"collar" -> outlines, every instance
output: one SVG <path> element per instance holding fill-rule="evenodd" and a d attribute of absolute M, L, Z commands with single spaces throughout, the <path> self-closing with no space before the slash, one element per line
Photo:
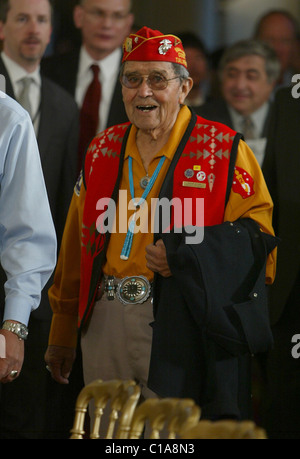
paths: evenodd
<path fill-rule="evenodd" d="M 254 125 L 255 131 L 261 136 L 267 115 L 270 107 L 269 102 L 265 102 L 261 107 L 250 115 L 249 115 Z M 234 129 L 240 133 L 243 125 L 242 123 L 245 117 L 238 112 L 234 109 L 228 105 L 228 109 L 233 122 Z"/>
<path fill-rule="evenodd" d="M 167 143 L 155 157 L 156 158 L 164 156 L 171 161 L 172 160 L 182 138 L 186 130 L 191 119 L 191 113 L 188 107 L 184 105 L 180 110 L 176 121 L 170 134 L 169 139 Z M 135 159 L 140 161 L 140 155 L 136 143 L 137 128 L 133 125 L 131 129 L 128 137 L 124 159 L 125 161 L 130 156 Z"/>
<path fill-rule="evenodd" d="M 110 55 L 103 59 L 98 61 L 92 58 L 89 54 L 83 45 L 80 50 L 79 67 L 79 78 L 85 74 L 89 72 L 91 65 L 95 64 L 99 66 L 101 72 L 101 76 L 105 79 L 109 79 L 119 71 L 122 54 L 121 48 L 118 48 L 111 53 Z"/>
<path fill-rule="evenodd" d="M 36 84 L 40 87 L 41 85 L 40 67 L 38 65 L 38 67 L 34 72 L 30 73 L 27 72 L 23 67 L 18 64 L 4 53 L 2 51 L 1 56 L 8 73 L 12 83 L 13 87 L 16 87 L 21 79 L 25 77 L 29 77 L 33 79 Z"/>

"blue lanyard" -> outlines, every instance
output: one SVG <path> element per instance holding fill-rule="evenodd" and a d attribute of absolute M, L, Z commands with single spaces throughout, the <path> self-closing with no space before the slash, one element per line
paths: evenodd
<path fill-rule="evenodd" d="M 131 251 L 134 232 L 136 221 L 136 210 L 131 220 L 125 240 L 122 251 L 120 257 L 123 260 L 128 260 Z M 142 196 L 139 200 L 135 205 L 136 209 L 140 208 L 146 199 L 152 188 L 158 176 L 161 169 L 166 158 L 167 157 L 163 156 L 160 161 L 153 174 Z M 129 161 L 128 165 L 129 169 L 129 179 L 130 191 L 133 202 L 135 200 L 134 193 L 133 171 L 132 168 L 132 157 L 129 156 Z"/>

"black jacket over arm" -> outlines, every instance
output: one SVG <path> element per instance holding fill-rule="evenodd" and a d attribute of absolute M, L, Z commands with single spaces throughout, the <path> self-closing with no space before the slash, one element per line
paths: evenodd
<path fill-rule="evenodd" d="M 251 354 L 265 352 L 272 344 L 272 334 L 269 326 L 265 277 L 267 254 L 276 246 L 275 238 L 262 233 L 254 220 L 243 219 L 233 223 L 227 222 L 223 224 L 205 228 L 205 238 L 201 244 L 189 245 L 178 235 L 168 235 L 162 236 L 167 249 L 168 260 L 173 276 L 169 278 L 157 276 L 155 284 L 158 294 L 156 299 L 154 290 L 155 318 L 153 325 L 153 344 L 149 378 L 149 387 L 161 396 L 191 397 L 203 408 L 202 416 L 213 419 L 229 416 L 240 419 L 250 418 L 250 373 L 249 362 Z"/>

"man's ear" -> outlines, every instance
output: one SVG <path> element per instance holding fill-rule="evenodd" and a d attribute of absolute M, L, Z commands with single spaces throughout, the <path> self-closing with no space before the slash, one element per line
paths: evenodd
<path fill-rule="evenodd" d="M 82 28 L 83 18 L 84 13 L 83 9 L 80 5 L 76 5 L 73 11 L 73 17 L 74 23 L 76 28 L 80 29 Z"/>
<path fill-rule="evenodd" d="M 187 97 L 193 86 L 193 82 L 192 78 L 188 77 L 190 78 L 185 79 L 182 84 L 181 93 L 179 103 L 183 105 L 184 101 Z"/>
<path fill-rule="evenodd" d="M 0 21 L 0 40 L 4 40 L 5 36 L 4 31 L 4 25 L 3 21 Z"/>

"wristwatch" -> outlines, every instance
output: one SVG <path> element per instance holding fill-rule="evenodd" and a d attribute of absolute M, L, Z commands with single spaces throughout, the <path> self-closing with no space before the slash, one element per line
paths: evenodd
<path fill-rule="evenodd" d="M 4 322 L 2 326 L 2 329 L 7 330 L 17 335 L 19 339 L 24 340 L 26 340 L 28 336 L 28 329 L 24 324 L 12 322 L 8 320 Z"/>

